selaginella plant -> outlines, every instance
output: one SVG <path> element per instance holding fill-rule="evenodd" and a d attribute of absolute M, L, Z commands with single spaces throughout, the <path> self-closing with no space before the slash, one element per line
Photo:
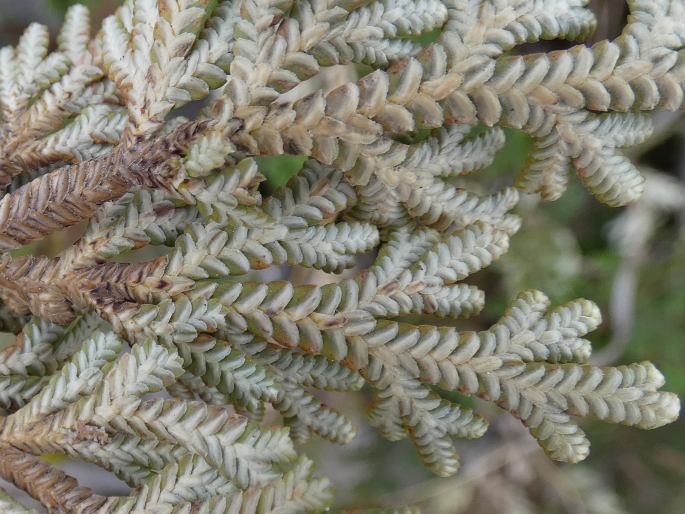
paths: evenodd
<path fill-rule="evenodd" d="M 582 298 L 553 309 L 542 291 L 523 291 L 494 326 L 479 332 L 458 331 L 453 320 L 473 315 L 483 308 L 484 292 L 461 281 L 503 255 L 521 222 L 512 212 L 521 189 L 552 200 L 563 194 L 571 167 L 592 195 L 619 207 L 640 196 L 642 176 L 618 149 L 649 137 L 651 110 L 683 108 L 685 81 L 685 2 L 681 0 L 632 0 L 626 28 L 616 40 L 521 56 L 509 53 L 519 44 L 544 39 L 584 40 L 596 26 L 585 0 L 127 0 L 92 37 L 86 8 L 71 7 L 52 53 L 46 27 L 31 24 L 16 46 L 0 49 L 0 251 L 0 325 L 18 336 L 0 355 L 0 476 L 22 488 L 54 513 L 290 513 L 323 510 L 331 499 L 330 485 L 293 446 L 313 434 L 343 444 L 355 436 L 352 422 L 320 401 L 316 390 L 354 391 L 366 386 L 373 396 L 368 419 L 389 440 L 410 439 L 424 463 L 440 477 L 454 474 L 459 465 L 452 439 L 481 437 L 488 423 L 476 413 L 439 395 L 441 388 L 492 402 L 522 421 L 552 459 L 573 463 L 586 458 L 590 444 L 574 418 L 588 416 L 649 430 L 677 418 L 679 398 L 661 390 L 663 375 L 648 361 L 610 368 L 589 365 L 590 343 L 583 337 L 601 322 L 597 306 Z M 487 166 L 505 140 L 500 126 L 524 130 L 535 141 L 527 168 L 514 187 L 490 193 L 474 190 L 462 177 Z M 130 496 L 108 497 L 96 494 L 38 456 L 59 453 L 102 466 L 132 486 Z M 260 280 L 255 271 L 278 265 L 301 266 L 337 273 L 356 264 L 359 253 L 378 252 L 367 270 L 319 286 Z M 263 192 L 258 156 L 306 155 L 303 170 L 271 195 Z M 87 219 L 86 234 L 55 257 L 20 255 L 13 250 Z M 308 89 L 308 80 L 339 64 L 360 64 L 372 71 L 330 90 Z M 160 257 L 134 262 L 121 256 L 149 245 L 167 250 Z M 9 497 L 1 496 L 3 513 L 28 512 Z M 198 114 L 187 120 L 176 109 L 192 101 Z M 421 47 L 415 36 L 438 32 L 436 43 Z M 281 413 L 279 425 L 261 422 L 266 411 Z M 431 324 L 406 323 L 408 314 Z"/>

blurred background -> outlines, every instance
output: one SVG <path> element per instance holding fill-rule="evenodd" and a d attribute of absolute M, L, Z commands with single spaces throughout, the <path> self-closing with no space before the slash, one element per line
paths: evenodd
<path fill-rule="evenodd" d="M 519 290 L 530 288 L 542 289 L 558 304 L 581 296 L 599 303 L 606 321 L 592 336 L 597 364 L 617 364 L 650 359 L 665 373 L 668 389 L 685 398 L 685 115 L 664 113 L 655 116 L 655 134 L 648 142 L 627 152 L 647 176 L 646 191 L 640 202 L 619 210 L 600 205 L 572 179 L 569 191 L 556 203 L 541 203 L 533 196 L 524 197 L 518 209 L 525 220 L 507 255 L 495 265 L 469 280 L 487 291 L 486 310 L 476 318 L 462 323 L 467 329 L 485 329 L 497 319 Z M 304 449 L 318 462 L 320 470 L 334 481 L 340 507 L 416 504 L 427 514 L 494 513 L 521 514 L 547 513 L 600 514 L 626 513 L 675 514 L 685 512 L 685 419 L 651 433 L 589 421 L 583 425 L 593 444 L 590 458 L 578 465 L 559 465 L 548 460 L 520 424 L 486 403 L 475 406 L 491 420 L 491 428 L 481 440 L 457 442 L 464 468 L 454 479 L 437 479 L 424 470 L 409 443 L 387 443 L 363 420 L 367 401 L 363 394 L 331 395 L 327 399 L 356 421 L 360 433 L 349 446 L 339 447 L 315 440 Z M 69 0 L 0 0 L 0 45 L 15 44 L 24 27 L 33 20 L 47 24 L 55 35 Z M 525 133 L 509 130 L 506 145 L 493 164 L 476 178 L 486 187 L 498 188 L 511 183 L 525 162 L 530 143 Z M 623 0 L 592 1 L 599 23 L 595 40 L 617 36 L 626 20 L 627 9 Z M 276 188 L 300 168 L 303 158 L 262 158 L 261 165 L 268 178 L 266 188 Z M 122 489 L 116 480 L 80 463 L 62 461 L 63 466 L 103 493 Z M 116 7 L 115 0 L 87 0 L 96 24 Z M 518 50 L 525 53 L 569 47 L 565 41 L 526 45 Z M 321 274 L 289 270 L 290 279 L 313 282 L 332 279 Z"/>

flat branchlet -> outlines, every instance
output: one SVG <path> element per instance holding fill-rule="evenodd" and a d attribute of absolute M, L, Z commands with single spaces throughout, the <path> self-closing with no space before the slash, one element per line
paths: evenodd
<path fill-rule="evenodd" d="M 87 9 L 71 7 L 52 53 L 46 27 L 33 23 L 15 46 L 0 49 L 0 326 L 18 336 L 0 355 L 0 476 L 18 485 L 52 511 L 68 513 L 262 513 L 319 511 L 331 502 L 331 486 L 293 446 L 313 435 L 344 444 L 356 436 L 354 424 L 315 395 L 317 390 L 356 391 L 366 385 L 373 395 L 368 421 L 390 440 L 410 439 L 424 463 L 439 476 L 453 475 L 460 467 L 452 439 L 481 437 L 488 420 L 437 393 L 441 389 L 490 401 L 520 419 L 552 459 L 574 463 L 587 457 L 590 444 L 575 418 L 587 416 L 650 430 L 673 421 L 679 413 L 679 398 L 661 390 L 664 378 L 650 362 L 603 368 L 589 364 L 590 344 L 584 337 L 602 321 L 596 305 L 582 298 L 554 308 L 540 291 L 523 291 L 495 325 L 479 332 L 460 332 L 452 320 L 475 315 L 484 307 L 484 292 L 462 281 L 504 254 L 521 221 L 512 213 L 522 189 L 552 200 L 564 193 L 572 169 L 591 194 L 609 205 L 622 206 L 641 195 L 643 177 L 619 149 L 645 140 L 651 132 L 649 111 L 683 109 L 685 81 L 685 2 L 681 0 L 631 0 L 627 26 L 616 40 L 517 57 L 509 52 L 521 43 L 547 39 L 585 40 L 596 26 L 585 0 L 386 0 L 339 2 L 323 0 L 127 0 L 92 36 Z M 487 166 L 504 142 L 502 127 L 521 129 L 534 140 L 528 165 L 513 187 L 487 194 L 467 188 L 459 178 Z M 133 487 L 129 497 L 97 495 L 38 456 L 59 453 L 102 466 Z M 299 266 L 337 274 L 360 263 L 357 255 L 378 252 L 369 268 L 320 285 L 250 281 L 251 272 L 278 265 Z M 284 186 L 263 197 L 257 156 L 306 155 L 305 167 Z M 13 250 L 84 221 L 85 235 L 55 257 L 19 255 Z M 374 70 L 358 80 L 312 91 L 305 82 L 340 64 L 363 64 Z M 133 263 L 121 256 L 147 246 L 165 247 L 163 256 Z M 202 99 L 202 109 L 192 121 L 177 115 L 179 106 Z M 0 494 L 3 513 L 30 512 L 5 494 Z M 259 423 L 267 408 L 281 414 L 282 423 L 268 427 Z M 439 32 L 437 42 L 422 48 L 416 37 Z M 419 316 L 431 321 L 428 326 L 403 322 Z"/>

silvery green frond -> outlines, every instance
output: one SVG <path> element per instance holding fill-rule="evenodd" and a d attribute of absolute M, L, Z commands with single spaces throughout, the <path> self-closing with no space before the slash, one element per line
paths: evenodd
<path fill-rule="evenodd" d="M 18 335 L 0 354 L 0 473 L 52 510 L 61 512 L 251 514 L 316 512 L 331 504 L 331 488 L 293 444 L 315 435 L 341 444 L 352 440 L 357 428 L 329 402 L 329 391 L 369 391 L 369 422 L 390 440 L 409 439 L 426 465 L 441 477 L 455 473 L 460 465 L 453 439 L 481 437 L 488 422 L 450 395 L 456 393 L 490 402 L 519 419 L 553 459 L 574 463 L 588 456 L 589 442 L 575 418 L 588 417 L 648 429 L 672 422 L 679 413 L 679 398 L 662 390 L 663 375 L 649 361 L 605 368 L 591 364 L 591 342 L 585 337 L 602 322 L 597 305 L 581 298 L 553 308 L 541 291 L 522 291 L 496 324 L 476 331 L 462 330 L 459 319 L 480 313 L 486 294 L 468 280 L 505 254 L 524 220 L 513 213 L 522 190 L 552 201 L 565 193 L 572 169 L 592 195 L 614 207 L 638 198 L 644 179 L 621 149 L 645 141 L 652 132 L 651 110 L 681 110 L 685 104 L 685 5 L 682 0 L 628 1 L 630 14 L 622 33 L 613 40 L 584 45 L 597 23 L 585 0 L 235 0 L 127 0 L 94 31 L 84 6 L 70 7 L 52 52 L 46 27 L 32 23 L 14 46 L 0 50 L 0 329 Z M 66 455 L 106 468 L 134 488 L 126 497 L 102 497 L 38 457 L 49 452 Z M 523 131 L 533 142 L 527 165 L 512 187 L 501 177 L 496 186 L 479 186 L 477 172 L 489 166 L 505 143 L 505 128 Z M 78 239 L 52 257 L 11 252 L 74 225 L 86 227 Z M 283 154 L 295 155 L 302 168 L 274 182 L 265 163 Z M 546 39 L 580 42 L 555 52 L 516 55 L 517 46 Z M 414 514 L 412 507 L 369 511 Z"/>
<path fill-rule="evenodd" d="M 325 510 L 330 503 L 332 494 L 330 483 L 326 480 L 312 477 L 312 462 L 305 458 L 298 461 L 291 470 L 285 473 L 283 477 L 262 488 L 255 488 L 225 496 L 219 496 L 191 505 L 180 505 L 171 511 L 175 514 L 188 514 L 193 511 L 202 514 L 228 514 L 234 512 L 249 514 L 275 514 L 281 512 L 307 512 Z"/>
<path fill-rule="evenodd" d="M 27 426 L 36 420 L 63 409 L 83 396 L 91 393 L 95 385 L 103 378 L 102 369 L 105 364 L 114 360 L 122 348 L 120 340 L 112 333 L 97 332 L 89 340 L 82 343 L 81 348 L 61 369 L 59 373 L 51 376 L 39 394 L 34 397 L 27 405 L 15 413 L 14 418 L 18 427 Z"/>
<path fill-rule="evenodd" d="M 6 410 L 19 408 L 23 406 L 34 396 L 41 390 L 46 381 L 45 377 L 41 377 L 20 375 L 4 375 L 0 377 L 0 406 Z"/>
<path fill-rule="evenodd" d="M 6 47 L 0 50 L 0 132 L 2 139 L 0 146 L 0 184 L 4 190 L 13 177 L 31 173 L 34 168 L 68 162 L 76 162 L 100 155 L 118 142 L 127 114 L 116 107 L 119 102 L 113 86 L 103 79 L 103 72 L 95 61 L 88 46 L 90 37 L 89 14 L 83 6 L 75 6 L 69 9 L 59 40 L 58 48 L 49 54 L 47 27 L 33 23 L 25 32 L 16 48 Z"/>
<path fill-rule="evenodd" d="M 116 257 L 128 251 L 138 249 L 150 244 L 162 244 L 175 240 L 186 225 L 196 220 L 199 215 L 194 207 L 177 207 L 167 193 L 142 191 L 125 195 L 117 201 L 105 204 L 90 221 L 86 233 L 64 256 L 64 262 L 74 269 L 81 269 Z"/>
<path fill-rule="evenodd" d="M 67 326 L 60 326 L 50 322 L 34 318 L 26 323 L 14 343 L 4 348 L 0 355 L 0 383 L 2 388 L 1 403 L 5 409 L 15 410 L 24 406 L 30 398 L 35 409 L 40 402 L 34 395 L 52 381 L 61 381 L 61 388 L 65 386 L 69 376 L 77 372 L 81 363 L 89 366 L 78 357 L 76 362 L 62 367 L 73 354 L 82 350 L 82 346 L 96 328 L 103 324 L 101 318 L 90 315 L 83 315 Z M 53 393 L 46 393 L 48 399 L 52 397 Z"/>
<path fill-rule="evenodd" d="M 446 30 L 446 35 L 457 40 L 467 51 L 488 56 L 496 56 L 522 43 L 544 39 L 555 39 L 582 40 L 594 31 L 596 22 L 592 12 L 586 8 L 587 0 L 562 1 L 557 0 L 513 1 L 487 0 L 478 7 L 474 7 L 467 0 L 452 0 L 447 3 L 450 15 Z M 488 29 L 480 34 L 476 33 L 479 24 Z M 471 35 L 478 37 L 471 39 Z"/>
<path fill-rule="evenodd" d="M 66 332 L 64 327 L 38 319 L 34 319 L 23 326 L 22 332 L 14 343 L 3 350 L 0 362 L 0 373 L 4 375 L 15 374 L 42 376 L 54 370 L 58 364 L 52 362 L 54 355 L 54 345 Z"/>
<path fill-rule="evenodd" d="M 184 366 L 194 375 L 198 376 L 208 388 L 214 388 L 238 408 L 253 411 L 258 410 L 263 403 L 275 400 L 278 395 L 278 384 L 270 371 L 249 355 L 243 352 L 239 348 L 224 341 L 210 339 L 200 346 L 195 342 L 188 344 L 181 343 L 177 346 L 184 361 Z"/>
<path fill-rule="evenodd" d="M 104 443 L 95 439 L 85 439 L 74 443 L 63 449 L 68 455 L 97 465 L 112 472 L 120 479 L 133 487 L 139 486 L 152 476 L 161 471 L 167 465 L 179 462 L 189 454 L 185 449 L 172 443 L 150 439 L 143 439 L 138 437 L 118 434 Z"/>
<path fill-rule="evenodd" d="M 364 383 L 363 378 L 357 373 L 323 356 L 291 351 L 271 346 L 264 341 L 252 341 L 248 343 L 241 344 L 241 348 L 262 364 L 268 365 L 281 375 L 298 384 L 329 391 L 355 391 L 361 389 Z"/>
<path fill-rule="evenodd" d="M 100 37 L 104 68 L 111 80 L 116 83 L 120 91 L 125 91 L 126 106 L 136 131 L 144 133 L 154 128 L 172 108 L 203 97 L 225 81 L 225 71 L 216 64 L 225 64 L 232 21 L 225 10 L 216 9 L 217 16 L 211 16 L 210 1 L 179 1 L 170 0 L 160 3 L 149 1 L 129 1 L 119 8 L 116 14 L 105 19 Z"/>
<path fill-rule="evenodd" d="M 146 489 L 145 480 L 154 485 L 161 475 L 144 471 L 157 469 L 176 476 L 177 485 L 166 484 L 170 490 L 153 500 L 175 506 L 180 497 L 190 501 L 233 493 L 240 489 L 262 485 L 282 475 L 279 466 L 288 464 L 295 455 L 286 431 L 281 429 L 261 430 L 248 426 L 245 420 L 229 415 L 225 408 L 209 409 L 203 402 L 159 399 L 143 400 L 143 396 L 173 382 L 182 373 L 180 357 L 153 342 L 133 346 L 131 352 L 120 356 L 116 362 L 108 364 L 116 349 L 107 347 L 107 338 L 102 334 L 73 358 L 84 372 L 89 368 L 100 372 L 91 377 L 95 385 L 88 391 L 81 389 L 74 395 L 70 393 L 79 380 L 63 387 L 58 380 L 50 381 L 34 404 L 8 418 L 5 428 L 16 435 L 6 437 L 9 444 L 35 451 L 51 450 L 78 456 L 111 469 L 127 480 L 142 487 L 142 491 L 129 498 L 106 500 L 105 505 L 135 505 Z M 171 491 L 194 486 L 198 477 L 209 474 L 215 477 L 192 497 Z M 18 427 L 24 424 L 31 427 L 41 415 L 50 421 L 47 426 L 32 430 L 33 437 L 21 437 Z M 49 396 L 51 403 L 44 401 Z"/>
<path fill-rule="evenodd" d="M 371 508 L 373 509 L 354 509 L 353 511 L 347 510 L 334 511 L 334 514 L 403 514 L 420 514 L 421 511 L 416 507 L 403 506 L 405 507 Z"/>
<path fill-rule="evenodd" d="M 482 436 L 487 428 L 487 422 L 474 413 L 471 409 L 455 404 L 441 398 L 407 373 L 386 372 L 387 366 L 382 361 L 385 356 L 377 354 L 371 364 L 368 379 L 379 391 L 369 414 L 370 422 L 379 429 L 384 436 L 390 440 L 396 440 L 409 437 L 425 465 L 438 476 L 451 476 L 456 472 L 459 466 L 458 456 L 452 442 L 451 437 L 466 438 L 470 439 Z"/>
<path fill-rule="evenodd" d="M 444 177 L 467 174 L 483 168 L 490 164 L 494 158 L 496 153 L 504 145 L 505 137 L 501 129 L 494 127 L 474 137 L 465 137 L 468 133 L 469 126 L 454 125 L 445 129 L 439 129 L 436 135 L 430 138 L 425 142 L 412 145 L 403 166 Z"/>
<path fill-rule="evenodd" d="M 333 442 L 343 444 L 347 443 L 355 437 L 356 431 L 350 420 L 338 412 L 327 406 L 317 398 L 298 385 L 284 380 L 277 399 L 273 403 L 274 408 L 281 413 L 285 425 L 290 427 L 291 436 L 295 442 L 305 442 L 312 433 Z"/>

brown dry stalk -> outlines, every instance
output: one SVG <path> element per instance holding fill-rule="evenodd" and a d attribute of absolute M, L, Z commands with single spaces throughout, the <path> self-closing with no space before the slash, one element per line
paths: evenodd
<path fill-rule="evenodd" d="M 95 514 L 106 501 L 106 497 L 94 494 L 89 488 L 81 487 L 75 479 L 39 458 L 5 444 L 0 444 L 0 477 L 12 483 L 25 491 L 52 511 L 65 514 Z"/>
<path fill-rule="evenodd" d="M 165 268 L 166 257 L 139 263 L 104 263 L 76 270 L 65 270 L 60 258 L 25 256 L 12 258 L 5 256 L 0 261 L 0 298 L 18 314 L 33 314 L 56 323 L 66 324 L 75 318 L 73 306 L 83 309 L 92 307 L 92 292 L 97 290 L 97 297 L 104 296 L 114 301 L 150 301 L 152 292 L 164 290 L 169 285 L 154 278 Z"/>
<path fill-rule="evenodd" d="M 29 243 L 61 229 L 92 217 L 97 207 L 108 201 L 117 199 L 130 190 L 139 187 L 168 187 L 179 165 L 179 159 L 195 138 L 208 125 L 207 121 L 184 123 L 165 137 L 143 140 L 139 137 L 125 138 L 114 151 L 101 158 L 61 168 L 36 179 L 0 200 L 0 251 L 7 251 Z"/>

